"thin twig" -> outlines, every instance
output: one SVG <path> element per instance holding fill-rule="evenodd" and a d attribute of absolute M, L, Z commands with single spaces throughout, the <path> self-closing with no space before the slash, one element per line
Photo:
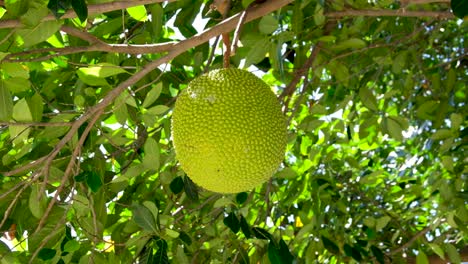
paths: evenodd
<path fill-rule="evenodd" d="M 391 17 L 431 17 L 439 19 L 452 19 L 456 17 L 449 11 L 408 11 L 404 9 L 399 9 L 397 10 L 346 10 L 342 11 L 332 12 L 325 13 L 325 16 L 329 18 L 340 18 L 349 16 L 352 17 L 358 16 L 373 17 L 386 17 L 384 16 Z"/>
<path fill-rule="evenodd" d="M 235 55 L 236 52 L 238 47 L 238 44 L 242 28 L 245 21 L 248 10 L 247 8 L 246 10 L 242 11 L 241 16 L 237 25 L 233 38 L 231 52 L 233 53 L 230 55 Z"/>
<path fill-rule="evenodd" d="M 2 122 L 4 121 L 0 122 L 0 126 L 18 126 L 37 127 L 56 127 L 71 126 L 72 124 L 72 122 L 49 122 L 51 123 L 45 122 Z"/>
<path fill-rule="evenodd" d="M 432 226 L 428 226 L 426 227 L 417 233 L 406 242 L 399 247 L 388 252 L 387 255 L 391 256 L 404 250 L 411 246 L 417 239 L 423 236 L 433 228 Z"/>
<path fill-rule="evenodd" d="M 7 209 L 5 210 L 3 218 L 1 222 L 0 223 L 0 228 L 2 227 L 8 218 L 13 209 L 21 195 L 31 184 L 30 181 L 28 184 L 24 184 L 24 185 L 17 193 L 14 198 L 10 203 Z"/>

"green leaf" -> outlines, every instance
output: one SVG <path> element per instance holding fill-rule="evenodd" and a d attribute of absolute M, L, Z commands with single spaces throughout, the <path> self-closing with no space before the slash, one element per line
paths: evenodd
<path fill-rule="evenodd" d="M 356 38 L 352 38 L 345 40 L 338 43 L 330 48 L 336 51 L 342 51 L 348 49 L 360 49 L 366 47 L 366 42 L 361 39 Z"/>
<path fill-rule="evenodd" d="M 362 261 L 362 257 L 360 252 L 356 248 L 352 247 L 348 244 L 346 244 L 343 246 L 343 250 L 344 250 L 346 255 L 351 257 L 357 261 L 359 262 Z"/>
<path fill-rule="evenodd" d="M 431 139 L 436 140 L 441 140 L 452 137 L 453 136 L 453 132 L 451 130 L 447 129 L 438 129 L 433 135 L 432 133 Z"/>
<path fill-rule="evenodd" d="M 21 37 L 21 41 L 19 44 L 25 47 L 29 47 L 47 40 L 47 39 L 58 31 L 62 25 L 62 20 L 54 20 L 52 21 L 45 21 L 40 23 L 32 28 L 23 28 L 16 31 L 17 36 Z"/>
<path fill-rule="evenodd" d="M 268 250 L 267 248 L 268 254 L 268 258 L 271 264 L 283 264 L 279 250 L 276 246 L 273 241 L 270 241 L 268 245 Z"/>
<path fill-rule="evenodd" d="M 160 150 L 158 142 L 154 139 L 150 137 L 148 137 L 144 145 L 144 151 L 145 155 L 143 159 L 143 165 L 148 169 L 158 171 L 160 166 Z"/>
<path fill-rule="evenodd" d="M 2 86 L 6 87 L 9 90 L 14 94 L 24 92 L 29 90 L 31 85 L 29 81 L 29 80 L 23 78 L 17 77 L 12 77 L 14 78 L 10 78 L 0 81 L 4 84 Z"/>
<path fill-rule="evenodd" d="M 29 109 L 29 107 L 26 100 L 23 98 L 22 98 L 14 105 L 13 110 L 12 116 L 14 120 L 21 122 L 26 122 L 33 121 L 32 115 Z"/>
<path fill-rule="evenodd" d="M 85 0 L 72 0 L 71 3 L 73 9 L 77 15 L 81 22 L 83 22 L 87 19 L 88 15 L 88 8 L 86 3 Z"/>
<path fill-rule="evenodd" d="M 371 249 L 370 247 L 372 253 L 380 264 L 384 264 L 385 262 L 385 260 L 383 252 L 377 247 L 373 245 L 372 244 Z"/>
<path fill-rule="evenodd" d="M 2 80 L 0 80 L 0 121 L 8 121 L 11 119 L 13 112 L 13 101 L 12 96 L 11 96 L 9 91 Z"/>
<path fill-rule="evenodd" d="M 468 16 L 468 0 L 451 0 L 450 3 L 451 9 L 455 16 L 462 19 Z"/>
<path fill-rule="evenodd" d="M 28 105 L 31 112 L 32 117 L 33 121 L 37 121 L 38 122 L 42 120 L 42 117 L 44 109 L 44 103 L 41 96 L 37 93 L 35 93 L 32 97 L 27 100 Z"/>
<path fill-rule="evenodd" d="M 155 102 L 159 97 L 161 93 L 162 89 L 162 83 L 159 83 L 147 93 L 142 105 L 142 107 L 146 108 Z"/>
<path fill-rule="evenodd" d="M 176 194 L 180 193 L 183 189 L 184 188 L 184 184 L 183 180 L 181 176 L 178 176 L 171 181 L 170 186 L 171 191 L 175 194 Z"/>
<path fill-rule="evenodd" d="M 279 244 L 279 250 L 281 261 L 281 263 L 286 264 L 288 264 L 293 263 L 294 259 L 294 257 L 291 253 L 287 245 L 283 239 L 280 239 Z"/>
<path fill-rule="evenodd" d="M 168 246 L 166 241 L 161 239 L 158 239 L 156 243 L 158 247 L 158 249 L 154 256 L 155 263 L 162 264 L 170 264 L 169 259 L 167 254 L 167 250 Z"/>
<path fill-rule="evenodd" d="M 384 122 L 386 122 L 386 126 L 388 130 L 389 135 L 393 138 L 399 141 L 403 141 L 402 129 L 400 126 L 400 124 L 391 118 L 386 118 L 385 117 Z"/>
<path fill-rule="evenodd" d="M 444 251 L 440 245 L 434 243 L 430 243 L 427 245 L 429 245 L 433 252 L 437 254 L 441 259 L 445 259 L 445 255 Z"/>
<path fill-rule="evenodd" d="M 127 73 L 127 71 L 118 66 L 108 63 L 101 63 L 87 67 L 83 67 L 78 69 L 77 74 L 80 75 L 80 73 L 85 76 L 90 76 L 100 78 L 105 78 L 123 73 Z"/>
<path fill-rule="evenodd" d="M 275 176 L 279 178 L 290 179 L 296 179 L 298 175 L 297 174 L 294 170 L 288 167 L 287 167 L 282 170 L 276 173 Z"/>
<path fill-rule="evenodd" d="M 238 193 L 236 196 L 236 201 L 238 204 L 242 204 L 247 200 L 248 196 L 247 192 L 240 192 L 242 193 Z"/>
<path fill-rule="evenodd" d="M 24 65 L 20 63 L 2 63 L 1 65 L 0 63 L 1 68 L 8 76 L 12 77 L 16 77 L 25 79 L 29 79 L 29 68 Z"/>
<path fill-rule="evenodd" d="M 38 184 L 36 184 L 31 186 L 31 192 L 29 198 L 29 208 L 33 216 L 39 219 L 43 216 L 47 206 L 46 195 L 45 193 L 40 193 L 41 186 Z"/>
<path fill-rule="evenodd" d="M 364 106 L 370 110 L 374 111 L 378 111 L 377 99 L 376 98 L 372 92 L 366 87 L 361 87 L 359 90 L 359 96 Z"/>
<path fill-rule="evenodd" d="M 197 187 L 190 178 L 186 176 L 186 177 L 183 178 L 184 182 L 184 188 L 185 192 L 190 199 L 194 201 L 198 201 L 199 200 Z"/>
<path fill-rule="evenodd" d="M 248 239 L 252 237 L 252 232 L 250 227 L 246 220 L 241 213 L 240 218 L 240 227 L 242 232 L 247 239 Z"/>
<path fill-rule="evenodd" d="M 459 253 L 454 245 L 450 244 L 445 244 L 445 250 L 447 254 L 448 255 L 451 262 L 452 263 L 456 264 L 460 264 L 461 262 L 460 254 Z"/>
<path fill-rule="evenodd" d="M 416 257 L 416 264 L 429 264 L 429 261 L 426 255 L 423 251 L 419 251 L 417 256 Z"/>
<path fill-rule="evenodd" d="M 80 243 L 75 240 L 70 240 L 66 242 L 64 246 L 64 252 L 73 252 L 77 251 L 80 247 Z"/>
<path fill-rule="evenodd" d="M 39 251 L 38 256 L 38 258 L 44 260 L 48 260 L 53 258 L 56 254 L 56 250 L 54 249 L 47 248 L 43 248 Z"/>
<path fill-rule="evenodd" d="M 100 176 L 97 172 L 93 171 L 89 172 L 88 171 L 86 178 L 86 183 L 91 190 L 95 193 L 100 189 L 103 184 L 102 180 Z"/>
<path fill-rule="evenodd" d="M 240 222 L 236 215 L 232 212 L 228 214 L 228 216 L 224 218 L 223 223 L 227 226 L 235 233 L 239 232 L 240 228 Z"/>
<path fill-rule="evenodd" d="M 267 35 L 273 33 L 278 27 L 278 23 L 277 19 L 273 16 L 272 15 L 268 15 L 262 17 L 259 23 L 259 31 L 262 33 Z"/>
<path fill-rule="evenodd" d="M 153 215 L 150 210 L 146 207 L 142 205 L 137 204 L 133 204 L 135 205 L 132 205 L 133 219 L 137 224 L 139 226 L 144 230 L 149 231 L 156 234 L 158 233 L 158 228 L 155 220 Z"/>
<path fill-rule="evenodd" d="M 262 38 L 257 41 L 254 45 L 250 47 L 250 49 L 247 54 L 245 59 L 245 63 L 244 67 L 247 67 L 253 64 L 258 63 L 263 60 L 263 59 L 268 51 L 271 43 L 270 42 L 269 38 Z"/>
<path fill-rule="evenodd" d="M 146 8 L 142 5 L 138 6 L 132 7 L 131 8 L 127 8 L 127 11 L 130 16 L 136 20 L 142 22 L 147 21 L 148 18 Z"/>
<path fill-rule="evenodd" d="M 389 222 L 391 221 L 391 217 L 389 216 L 384 216 L 382 217 L 377 219 L 376 222 L 376 228 L 375 226 L 376 231 L 379 231 L 386 227 Z"/>
<path fill-rule="evenodd" d="M 152 36 L 155 40 L 157 40 L 162 37 L 161 33 L 163 29 L 164 17 L 164 11 L 160 4 L 155 3 L 155 4 L 149 6 L 149 10 L 151 14 Z"/>
<path fill-rule="evenodd" d="M 337 245 L 332 241 L 326 237 L 322 235 L 321 237 L 324 247 L 330 252 L 334 254 L 338 254 L 339 253 L 339 249 Z"/>
<path fill-rule="evenodd" d="M 165 113 L 169 110 L 169 107 L 164 105 L 157 105 L 153 107 L 149 109 L 148 108 L 147 114 L 154 115 L 154 116 L 161 115 Z"/>
<path fill-rule="evenodd" d="M 273 238 L 271 234 L 266 230 L 262 228 L 258 227 L 254 227 L 251 229 L 255 237 L 259 239 L 273 240 Z"/>

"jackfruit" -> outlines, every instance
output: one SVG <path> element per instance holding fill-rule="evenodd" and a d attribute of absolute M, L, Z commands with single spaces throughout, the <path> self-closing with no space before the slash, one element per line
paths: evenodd
<path fill-rule="evenodd" d="M 250 72 L 240 69 L 231 68 L 214 70 L 200 76 L 191 81 L 178 97 L 173 111 L 172 122 L 172 136 L 177 159 L 185 173 L 198 185 L 208 190 L 221 193 L 234 193 L 251 190 L 268 180 L 277 169 L 284 158 L 287 132 L 286 121 L 277 98 L 269 86 L 263 81 Z"/>

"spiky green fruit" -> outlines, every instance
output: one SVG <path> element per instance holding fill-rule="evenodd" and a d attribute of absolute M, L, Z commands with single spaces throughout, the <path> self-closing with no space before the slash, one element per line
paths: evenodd
<path fill-rule="evenodd" d="M 230 68 L 215 70 L 195 78 L 179 96 L 175 105 L 172 120 L 172 135 L 177 157 L 182 168 L 194 182 L 204 188 L 215 192 L 226 193 L 234 193 L 251 190 L 268 180 L 277 169 L 284 157 L 286 144 L 286 122 L 279 103 L 275 95 L 266 83 L 251 73 L 244 70 Z"/>

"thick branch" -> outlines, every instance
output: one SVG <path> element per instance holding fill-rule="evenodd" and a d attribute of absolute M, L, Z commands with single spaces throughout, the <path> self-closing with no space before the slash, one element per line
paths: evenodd
<path fill-rule="evenodd" d="M 102 4 L 88 5 L 88 12 L 89 16 L 91 16 L 117 10 L 124 9 L 135 6 L 150 4 L 163 2 L 167 1 L 172 2 L 176 0 L 133 0 L 131 1 L 123 1 L 104 3 Z M 22 27 L 21 21 L 16 19 L 12 19 L 10 20 L 6 20 L 0 21 L 0 28 L 13 28 Z M 72 10 L 68 10 L 61 18 L 63 19 L 70 18 L 76 18 L 76 13 Z M 56 20 L 55 16 L 51 14 L 43 18 L 42 21 L 47 21 Z"/>
<path fill-rule="evenodd" d="M 397 16 L 402 17 L 430 17 L 440 19 L 451 19 L 456 17 L 453 14 L 447 11 L 435 12 L 437 11 L 407 11 L 404 9 L 399 9 L 397 10 L 348 10 L 336 12 L 331 12 L 324 14 L 330 18 L 340 18 L 348 16 L 355 16 L 378 17 L 383 17 L 388 16 L 393 17 Z"/>

